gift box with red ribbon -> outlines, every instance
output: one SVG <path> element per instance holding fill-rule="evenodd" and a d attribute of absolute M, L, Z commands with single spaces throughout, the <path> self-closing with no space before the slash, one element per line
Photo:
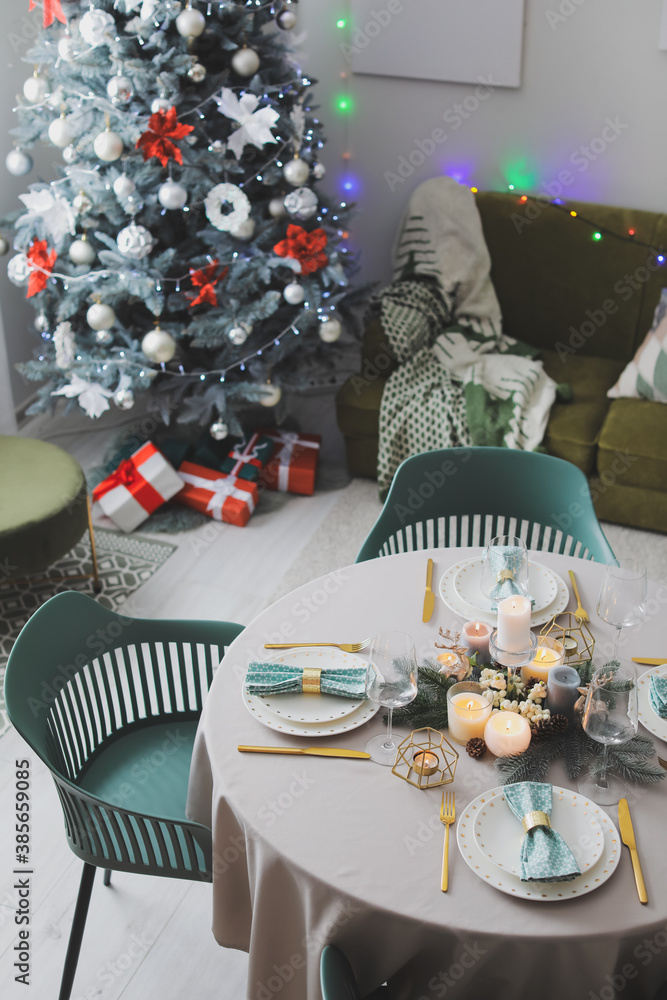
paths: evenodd
<path fill-rule="evenodd" d="M 313 495 L 321 440 L 319 435 L 304 434 L 280 430 L 275 428 L 259 428 L 256 433 L 270 437 L 275 442 L 276 451 L 266 467 L 260 474 L 260 481 L 270 489 L 305 495 Z"/>
<path fill-rule="evenodd" d="M 259 493 L 257 484 L 187 461 L 181 464 L 178 471 L 183 484 L 183 489 L 176 498 L 178 502 L 194 508 L 210 516 L 216 520 L 240 526 L 246 525 L 258 502 Z"/>
<path fill-rule="evenodd" d="M 116 471 L 94 488 L 93 497 L 99 504 L 104 513 L 125 532 L 131 532 L 151 514 L 182 489 L 183 483 L 178 474 L 152 442 L 147 442 L 119 465 Z"/>
<path fill-rule="evenodd" d="M 258 482 L 261 471 L 271 458 L 275 449 L 275 442 L 268 436 L 254 433 L 246 443 L 238 444 L 227 456 L 220 465 L 221 471 L 233 476 L 250 481 Z"/>

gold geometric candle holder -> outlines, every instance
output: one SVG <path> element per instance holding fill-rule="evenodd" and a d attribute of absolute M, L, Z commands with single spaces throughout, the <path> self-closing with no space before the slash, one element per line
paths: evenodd
<path fill-rule="evenodd" d="M 459 754 L 438 730 L 427 727 L 413 731 L 404 741 L 399 744 L 396 763 L 391 772 L 419 789 L 423 789 L 451 783 L 454 779 Z"/>
<path fill-rule="evenodd" d="M 563 644 L 565 652 L 565 664 L 573 667 L 593 659 L 595 640 L 587 624 L 577 619 L 573 612 L 564 612 L 551 619 L 541 630 L 540 635 L 549 637 L 557 640 Z"/>

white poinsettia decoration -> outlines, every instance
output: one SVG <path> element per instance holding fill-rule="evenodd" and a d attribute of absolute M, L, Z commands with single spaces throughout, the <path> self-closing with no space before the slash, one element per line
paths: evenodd
<path fill-rule="evenodd" d="M 58 368 L 63 370 L 69 368 L 73 362 L 75 357 L 75 341 L 71 323 L 67 321 L 59 323 L 54 332 L 53 338 L 56 354 L 55 362 Z"/>
<path fill-rule="evenodd" d="M 157 0 L 123 0 L 125 13 L 131 13 L 141 6 L 140 19 L 143 21 L 149 20 L 154 14 L 157 7 Z M 119 0 L 116 0 L 114 6 L 117 7 Z"/>
<path fill-rule="evenodd" d="M 78 397 L 78 403 L 90 418 L 97 418 L 110 408 L 108 400 L 114 393 L 98 383 L 89 383 L 73 372 L 70 376 L 70 384 L 52 392 L 53 396 L 61 395 L 70 398 Z"/>
<path fill-rule="evenodd" d="M 270 131 L 279 119 L 279 114 L 270 107 L 263 107 L 258 109 L 259 99 L 255 94 L 244 93 L 239 99 L 230 88 L 223 88 L 221 96 L 215 96 L 219 112 L 229 118 L 238 122 L 241 126 L 232 133 L 228 140 L 227 145 L 239 160 L 246 145 L 251 144 L 261 149 L 266 143 L 276 143 L 277 141 Z"/>
<path fill-rule="evenodd" d="M 62 241 L 66 234 L 75 235 L 75 212 L 71 204 L 62 196 L 51 188 L 45 188 L 18 196 L 28 210 L 22 221 L 33 224 L 39 219 L 43 220 L 52 241 L 58 244 Z"/>

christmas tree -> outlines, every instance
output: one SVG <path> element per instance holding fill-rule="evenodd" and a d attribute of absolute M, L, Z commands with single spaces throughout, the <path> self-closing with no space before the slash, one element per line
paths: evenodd
<path fill-rule="evenodd" d="M 25 60 L 35 66 L 19 99 L 16 147 L 6 158 L 10 172 L 27 175 L 32 165 L 27 149 L 41 141 L 57 146 L 64 160 L 53 183 L 34 183 L 21 198 L 26 210 L 12 220 L 15 252 L 7 267 L 11 281 L 25 288 L 37 311 L 35 326 L 42 339 L 33 359 L 20 367 L 26 377 L 42 383 L 30 412 L 43 411 L 63 396 L 95 418 L 114 404 L 129 410 L 137 393 L 150 390 L 163 418 L 209 425 L 214 437 L 243 433 L 239 417 L 252 403 L 277 404 L 283 388 L 299 389 L 304 364 L 324 366 L 357 293 L 349 287 L 354 261 L 344 245 L 349 207 L 314 188 L 325 172 L 319 157 L 325 139 L 311 99 L 312 82 L 302 74 L 290 49 L 290 31 L 296 24 L 295 4 L 289 0 L 187 0 L 42 0 L 44 28 Z"/>

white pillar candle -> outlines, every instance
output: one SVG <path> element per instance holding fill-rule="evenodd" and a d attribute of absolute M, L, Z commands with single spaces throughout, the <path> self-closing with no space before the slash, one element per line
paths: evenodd
<path fill-rule="evenodd" d="M 527 597 L 520 595 L 504 598 L 498 605 L 497 645 L 500 649 L 508 652 L 517 653 L 530 648 L 530 635 L 531 603 Z"/>
<path fill-rule="evenodd" d="M 471 682 L 463 682 L 454 685 L 447 691 L 448 715 L 448 725 L 450 737 L 456 742 L 464 744 L 474 737 L 483 737 L 486 723 L 492 713 L 492 706 L 483 693 L 481 685 Z"/>
<path fill-rule="evenodd" d="M 547 683 L 551 670 L 563 664 L 565 656 L 565 651 L 561 642 L 547 637 L 541 637 L 539 643 L 535 657 L 532 662 L 522 668 L 522 679 L 524 683 L 533 678 Z"/>
<path fill-rule="evenodd" d="M 489 662 L 489 641 L 492 630 L 491 626 L 484 622 L 476 621 L 471 621 L 464 624 L 462 631 L 464 640 L 467 645 L 469 655 L 478 654 L 478 660 L 485 663 Z"/>
<path fill-rule="evenodd" d="M 507 711 L 496 711 L 491 716 L 485 726 L 483 737 L 489 750 L 496 756 L 502 757 L 521 753 L 529 746 L 531 738 L 530 724 L 524 717 L 516 713 Z"/>

